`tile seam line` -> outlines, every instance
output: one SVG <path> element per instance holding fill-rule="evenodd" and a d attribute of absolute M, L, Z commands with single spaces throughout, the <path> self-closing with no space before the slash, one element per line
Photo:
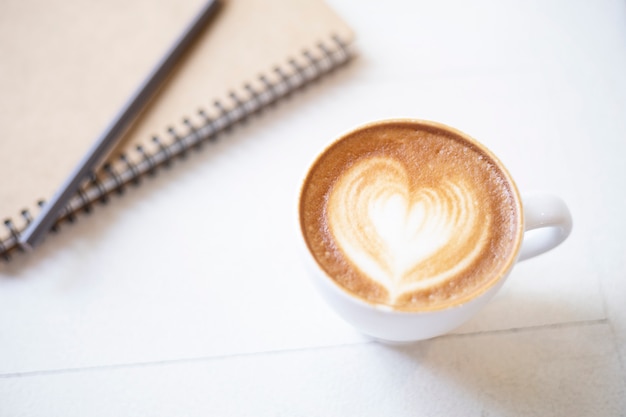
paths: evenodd
<path fill-rule="evenodd" d="M 613 338 L 614 345 L 616 353 L 622 376 L 623 388 L 626 392 L 626 367 L 625 360 L 621 353 L 619 346 L 619 339 L 615 327 L 614 323 L 609 320 L 608 325 Z M 605 289 L 604 282 L 601 277 L 598 281 L 598 285 L 600 290 L 604 314 L 608 321 L 609 313 L 609 307 L 607 302 Z"/>
<path fill-rule="evenodd" d="M 356 342 L 310 347 L 271 350 L 246 353 L 240 353 L 161 360 L 141 362 L 124 363 L 68 368 L 64 368 L 15 372 L 0 373 L 0 379 L 7 379 L 57 375 L 130 369 L 198 363 L 204 363 L 226 359 L 279 354 L 336 349 L 359 345 L 378 344 L 380 342 L 364 340 Z M 477 337 L 490 335 L 513 334 L 540 330 L 559 329 L 599 325 L 611 325 L 607 318 L 587 320 L 505 329 L 480 331 L 468 333 L 449 334 L 437 337 L 437 339 L 445 340 Z"/>

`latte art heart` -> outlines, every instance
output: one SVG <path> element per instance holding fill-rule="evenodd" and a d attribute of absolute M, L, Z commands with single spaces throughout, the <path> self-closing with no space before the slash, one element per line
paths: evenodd
<path fill-rule="evenodd" d="M 396 311 L 418 312 L 439 310 L 462 304 L 491 288 L 506 275 L 514 263 L 523 238 L 523 219 L 521 203 L 514 183 L 500 162 L 482 145 L 461 132 L 433 122 L 409 120 L 393 120 L 369 124 L 345 134 L 323 151 L 313 163 L 302 185 L 299 206 L 300 226 L 307 247 L 323 274 L 348 295 Z"/>
<path fill-rule="evenodd" d="M 484 248 L 491 218 L 481 213 L 475 206 L 476 197 L 469 186 L 461 179 L 444 179 L 434 186 L 421 188 L 418 184 L 412 184 L 409 175 L 401 162 L 393 158 L 371 157 L 357 162 L 339 178 L 329 195 L 327 210 L 329 228 L 339 248 L 354 265 L 373 280 L 387 289 L 391 302 L 407 292 L 439 285 L 471 264 Z"/>

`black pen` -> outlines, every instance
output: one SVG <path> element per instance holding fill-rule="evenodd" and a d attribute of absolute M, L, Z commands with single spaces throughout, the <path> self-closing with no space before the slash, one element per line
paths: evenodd
<path fill-rule="evenodd" d="M 19 240 L 20 245 L 27 250 L 31 250 L 40 242 L 53 226 L 65 206 L 76 193 L 84 180 L 92 173 L 96 166 L 129 129 L 176 64 L 182 55 L 215 14 L 220 5 L 220 0 L 209 0 L 189 24 L 178 39 L 157 64 L 143 82 L 102 133 L 62 185 L 53 196 L 42 208 L 42 212 L 28 226 L 21 234 Z"/>

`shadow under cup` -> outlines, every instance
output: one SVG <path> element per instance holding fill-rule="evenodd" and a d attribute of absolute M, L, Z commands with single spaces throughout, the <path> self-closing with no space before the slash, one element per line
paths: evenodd
<path fill-rule="evenodd" d="M 326 148 L 311 165 L 300 190 L 298 214 L 306 254 L 305 259 L 314 282 L 329 305 L 342 317 L 367 336 L 390 341 L 412 341 L 430 338 L 450 331 L 474 315 L 500 288 L 519 256 L 525 229 L 522 201 L 514 182 L 500 161 L 485 147 L 470 137 L 450 127 L 429 121 L 399 119 L 371 123 L 346 133 Z M 535 243 L 533 256 L 559 244 L 569 233 L 567 207 L 550 209 L 560 223 L 544 225 L 561 227 L 562 233 L 550 242 Z M 534 218 L 532 227 L 544 227 L 541 219 Z M 539 202 L 540 211 L 550 204 Z"/>

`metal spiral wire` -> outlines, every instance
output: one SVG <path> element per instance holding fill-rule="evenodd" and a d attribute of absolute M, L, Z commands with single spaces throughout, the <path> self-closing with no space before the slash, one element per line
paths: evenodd
<path fill-rule="evenodd" d="M 346 63 L 352 58 L 352 52 L 338 36 L 333 35 L 330 43 L 319 42 L 316 46 L 319 56 L 315 56 L 311 50 L 303 50 L 299 59 L 287 59 L 287 66 L 272 68 L 277 81 L 273 82 L 263 73 L 256 79 L 262 88 L 256 88 L 250 83 L 244 84 L 240 92 L 230 91 L 227 96 L 228 104 L 221 100 L 214 100 L 215 116 L 211 117 L 204 109 L 198 110 L 197 115 L 201 120 L 201 124 L 195 124 L 188 118 L 183 119 L 182 124 L 187 132 L 183 135 L 179 134 L 173 126 L 166 129 L 170 140 L 167 144 L 156 135 L 151 139 L 157 149 L 151 153 L 142 146 L 138 145 L 134 148 L 135 158 L 127 154 L 122 154 L 105 163 L 99 173 L 91 176 L 65 207 L 51 230 L 55 233 L 64 222 L 74 222 L 79 212 L 91 213 L 96 202 L 106 204 L 113 193 L 122 194 L 129 185 L 138 185 L 144 176 L 154 176 L 159 168 L 169 166 L 177 158 L 184 158 L 190 149 L 200 150 L 204 142 L 214 142 L 222 133 L 230 131 L 235 125 L 246 122 L 251 115 L 260 113 L 280 100 L 288 97 L 297 90 L 301 89 Z M 11 219 L 3 220 L 3 227 L 9 235 L 4 239 L 0 233 L 0 260 L 10 260 L 14 252 L 23 250 L 19 244 L 20 232 L 33 220 L 33 216 L 27 208 L 20 212 L 24 223 L 19 229 Z M 37 203 L 40 208 L 45 202 L 40 200 Z"/>

